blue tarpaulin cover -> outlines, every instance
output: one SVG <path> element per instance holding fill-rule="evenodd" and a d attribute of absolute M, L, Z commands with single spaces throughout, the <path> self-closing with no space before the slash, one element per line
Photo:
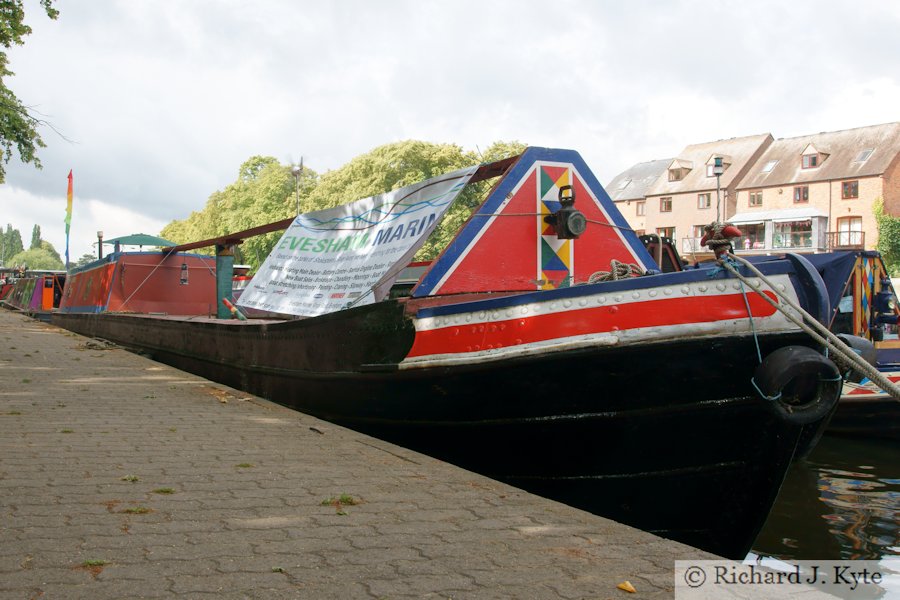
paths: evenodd
<path fill-rule="evenodd" d="M 864 252 L 856 251 L 848 251 L 844 252 L 836 252 L 804 255 L 813 265 L 822 276 L 828 292 L 830 306 L 834 307 L 838 306 L 840 299 L 851 276 L 857 259 Z"/>

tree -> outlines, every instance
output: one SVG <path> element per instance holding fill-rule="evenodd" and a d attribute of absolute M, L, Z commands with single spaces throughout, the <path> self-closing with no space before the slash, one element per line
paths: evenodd
<path fill-rule="evenodd" d="M 45 247 L 40 247 L 21 252 L 12 257 L 9 262 L 10 265 L 27 265 L 29 270 L 63 270 L 64 266 L 59 256 L 55 251 L 51 252 Z"/>
<path fill-rule="evenodd" d="M 84 266 L 96 260 L 97 260 L 97 256 L 92 253 L 86 253 L 81 256 L 73 265 L 75 268 Z"/>
<path fill-rule="evenodd" d="M 322 176 L 319 184 L 302 205 L 303 213 L 331 207 L 396 189 L 452 171 L 486 162 L 490 162 L 521 153 L 526 146 L 518 142 L 497 142 L 491 145 L 483 156 L 469 152 L 454 144 L 438 144 L 412 140 L 383 145 L 353 159 L 343 167 Z M 434 259 L 448 243 L 482 200 L 489 184 L 483 182 L 467 187 L 448 210 L 441 224 L 416 255 L 415 260 Z"/>
<path fill-rule="evenodd" d="M 5 232 L 1 234 L 3 239 L 0 242 L 0 258 L 5 266 L 10 264 L 9 258 L 25 250 L 24 249 L 20 232 L 16 229 L 13 229 L 11 224 L 8 224 Z"/>
<path fill-rule="evenodd" d="M 51 243 L 44 240 L 40 240 L 39 248 L 42 249 L 61 264 L 63 264 L 62 258 Z"/>
<path fill-rule="evenodd" d="M 342 167 L 319 176 L 311 169 L 304 169 L 299 184 L 300 208 L 305 213 L 328 208 L 403 187 L 455 170 L 516 155 L 524 151 L 525 145 L 518 142 L 495 142 L 482 155 L 465 151 L 455 144 L 439 144 L 410 140 L 381 146 L 355 158 Z M 273 157 L 253 156 L 240 166 L 237 180 L 224 189 L 212 193 L 202 211 L 192 213 L 186 220 L 170 222 L 161 232 L 161 236 L 179 243 L 193 242 L 215 237 L 284 219 L 295 214 L 297 191 L 290 167 L 280 164 Z M 415 259 L 422 260 L 434 258 L 442 250 L 484 197 L 492 182 L 484 181 L 467 187 L 447 213 L 442 224 L 425 243 Z M 274 232 L 248 239 L 238 247 L 239 260 L 257 268 L 268 255 L 283 233 Z"/>
<path fill-rule="evenodd" d="M 41 168 L 41 164 L 36 155 L 36 148 L 46 147 L 36 128 L 44 122 L 31 115 L 28 109 L 8 87 L 5 80 L 15 74 L 8 68 L 8 58 L 6 52 L 0 52 L 0 155 L 4 159 L 0 164 L 0 184 L 5 181 L 5 165 L 12 157 L 14 148 L 18 153 L 20 160 L 25 163 L 31 163 L 37 168 Z M 31 28 L 24 24 L 24 9 L 22 0 L 0 0 L 0 44 L 8 50 L 13 45 L 24 45 L 24 37 L 31 33 Z M 49 18 L 56 19 L 59 12 L 52 5 L 54 0 L 41 0 L 41 4 Z"/>
<path fill-rule="evenodd" d="M 449 244 L 474 211 L 486 197 L 494 182 L 489 180 L 485 180 L 474 184 L 468 185 L 460 196 L 448 210 L 441 224 L 425 243 L 416 255 L 413 260 L 434 260 Z M 493 162 L 521 154 L 527 148 L 526 144 L 517 141 L 507 142 L 494 142 L 478 159 L 473 153 L 468 154 L 472 159 L 471 164 L 483 164 Z"/>
<path fill-rule="evenodd" d="M 36 223 L 33 227 L 32 237 L 31 240 L 30 249 L 38 248 L 41 244 L 41 233 L 40 226 Z"/>
<path fill-rule="evenodd" d="M 252 156 L 239 167 L 237 180 L 224 189 L 213 193 L 202 210 L 191 214 L 185 221 L 172 221 L 159 233 L 162 237 L 180 243 L 192 242 L 212 238 L 281 220 L 294 215 L 296 211 L 295 182 L 289 166 L 281 165 L 274 157 Z M 281 231 L 249 238 L 237 248 L 237 260 L 248 263 L 255 269 L 260 265 L 280 238 Z M 304 169 L 299 186 L 301 197 L 305 197 L 316 184 L 317 174 L 312 169 Z M 214 249 L 208 248 L 197 252 L 212 253 Z"/>
<path fill-rule="evenodd" d="M 244 181 L 252 181 L 258 178 L 262 170 L 270 166 L 279 164 L 277 160 L 273 157 L 253 156 L 242 164 L 239 171 L 239 180 Z"/>
<path fill-rule="evenodd" d="M 885 213 L 883 199 L 878 197 L 873 205 L 873 211 L 876 218 L 878 233 L 878 240 L 876 249 L 880 252 L 890 274 L 894 276 L 900 275 L 900 218 L 893 217 Z"/>

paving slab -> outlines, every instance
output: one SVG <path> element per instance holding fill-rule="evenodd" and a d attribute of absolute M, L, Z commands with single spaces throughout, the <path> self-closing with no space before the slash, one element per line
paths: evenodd
<path fill-rule="evenodd" d="M 199 598 L 564 598 L 673 598 L 674 560 L 715 559 L 712 555 L 525 492 L 421 454 L 343 428 L 7 310 L 0 310 L 0 563 L 0 599 Z M 631 595 L 615 587 L 627 579 L 638 591 Z"/>

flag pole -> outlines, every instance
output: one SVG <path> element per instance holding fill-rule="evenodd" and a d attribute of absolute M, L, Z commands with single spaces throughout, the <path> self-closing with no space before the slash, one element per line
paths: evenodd
<path fill-rule="evenodd" d="M 65 261 L 65 267 L 68 272 L 70 267 L 69 250 L 69 237 L 73 203 L 73 174 L 71 169 L 67 178 L 68 179 L 67 196 L 67 205 L 65 221 L 66 240 Z"/>

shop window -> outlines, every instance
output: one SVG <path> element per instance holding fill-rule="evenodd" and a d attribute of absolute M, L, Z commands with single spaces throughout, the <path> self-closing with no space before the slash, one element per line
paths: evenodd
<path fill-rule="evenodd" d="M 810 219 L 800 221 L 780 222 L 774 223 L 773 248 L 812 248 L 812 224 Z"/>
<path fill-rule="evenodd" d="M 754 224 L 740 224 L 739 228 L 742 233 L 742 237 L 738 238 L 735 242 L 735 249 L 752 250 L 756 250 L 765 248 L 765 223 L 756 223 Z"/>

